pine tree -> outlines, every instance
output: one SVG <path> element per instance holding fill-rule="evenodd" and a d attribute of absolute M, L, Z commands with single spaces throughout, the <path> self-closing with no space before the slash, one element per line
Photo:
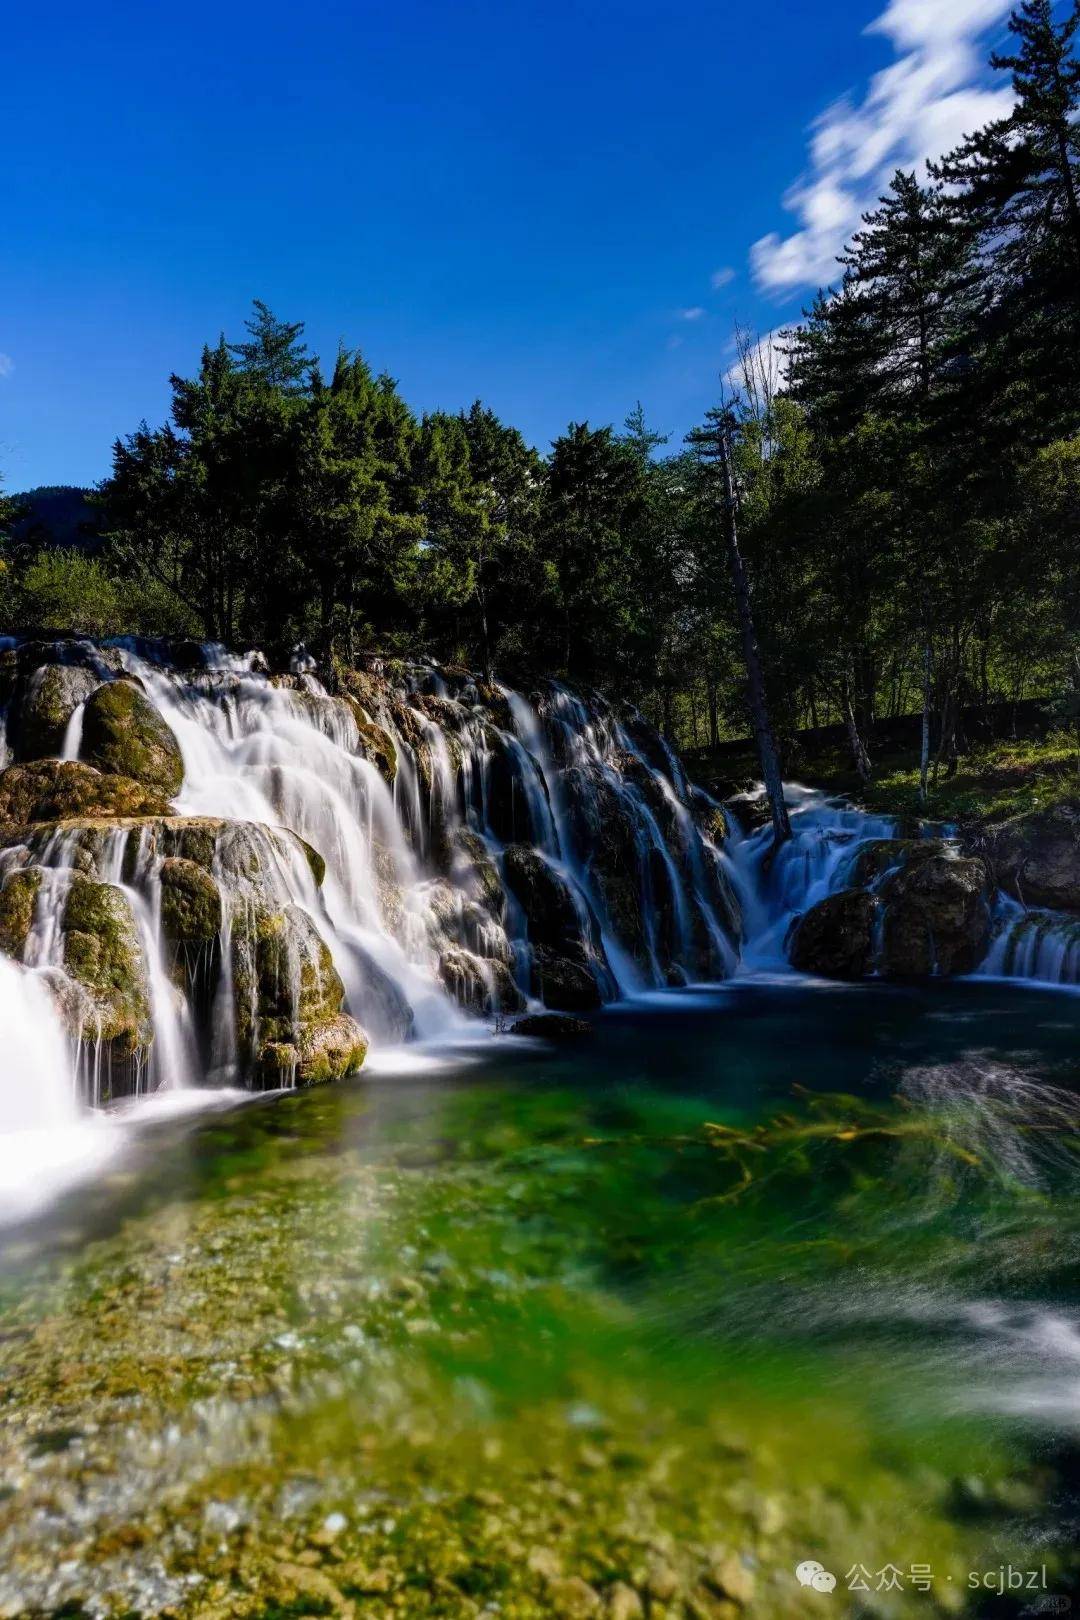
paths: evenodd
<path fill-rule="evenodd" d="M 306 345 L 299 341 L 306 325 L 302 322 L 289 323 L 278 320 L 263 300 L 255 299 L 253 303 L 253 318 L 245 322 L 250 341 L 227 344 L 228 351 L 233 357 L 239 370 L 258 378 L 271 388 L 290 395 L 302 394 L 306 388 L 308 375 L 316 360 L 308 354 Z"/>

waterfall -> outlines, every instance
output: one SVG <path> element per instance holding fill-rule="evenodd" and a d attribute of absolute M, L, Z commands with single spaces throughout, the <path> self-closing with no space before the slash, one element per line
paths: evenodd
<path fill-rule="evenodd" d="M 852 886 L 883 893 L 898 869 L 858 865 L 867 845 L 900 838 L 900 824 L 794 784 L 787 789 L 793 837 L 776 852 L 753 796 L 724 807 L 690 783 L 671 747 L 632 708 L 546 680 L 528 693 L 450 668 L 372 660 L 326 684 L 301 648 L 284 673 L 272 674 L 262 654 L 124 640 L 46 644 L 0 645 L 9 675 L 0 722 L 0 762 L 42 776 L 45 811 L 28 813 L 0 848 L 0 939 L 18 967 L 1 957 L 7 1024 L 23 1033 L 44 1005 L 40 1049 L 27 1046 L 24 1067 L 64 1079 L 66 1106 L 205 1087 L 291 1085 L 350 1073 L 370 1044 L 473 1040 L 479 1028 L 545 1006 L 572 1013 L 659 990 L 741 974 L 785 971 L 792 924 L 824 898 Z M 1080 975 L 1080 923 L 998 899 L 984 973 L 1073 984 Z M 168 806 L 102 760 L 95 706 L 118 680 L 166 738 L 178 761 Z M 96 801 L 112 782 L 112 793 L 136 793 L 137 814 Z M 921 832 L 951 850 L 953 829 L 925 827 Z M 86 814 L 63 807 L 74 788 L 88 795 Z"/>
<path fill-rule="evenodd" d="M 290 1084 L 320 1060 L 309 1052 L 314 1024 L 341 1042 L 360 1025 L 377 1047 L 412 1039 L 473 1039 L 477 1017 L 498 1019 L 545 1004 L 575 1011 L 651 989 L 726 976 L 737 965 L 740 919 L 728 865 L 674 754 L 636 712 L 546 681 L 531 695 L 428 664 L 385 666 L 376 659 L 331 690 L 299 648 L 285 674 L 271 674 L 261 654 L 125 640 L 29 645 L 26 672 L 10 688 L 5 735 L 20 763 L 28 734 L 25 716 L 46 693 L 56 759 L 77 772 L 96 759 L 90 716 L 96 696 L 119 679 L 135 686 L 174 739 L 183 777 L 166 816 L 89 813 L 29 827 L 0 852 L 0 885 L 19 878 L 34 890 L 33 918 L 15 954 L 29 967 L 49 974 L 77 1049 L 78 1085 L 91 1105 L 126 1095 L 203 1085 Z M 139 992 L 117 1011 L 107 973 L 87 989 L 81 915 L 91 903 L 105 910 L 127 949 Z M 216 909 L 212 935 L 184 936 L 186 906 L 201 901 Z"/>
<path fill-rule="evenodd" d="M 993 934 L 989 951 L 979 970 L 981 976 L 1023 980 L 1058 987 L 1080 985 L 1080 917 L 1043 909 L 1027 909 L 1006 894 L 999 894 L 996 901 Z"/>
<path fill-rule="evenodd" d="M 742 905 L 746 937 L 742 955 L 743 968 L 770 970 L 787 967 L 786 942 L 793 921 L 830 894 L 847 886 L 860 849 L 879 840 L 889 840 L 900 836 L 896 818 L 870 815 L 814 789 L 791 783 L 784 788 L 793 837 L 773 856 L 773 831 L 769 823 L 742 834 L 735 819 L 726 859 Z M 743 799 L 747 809 L 759 805 L 760 792 Z"/>

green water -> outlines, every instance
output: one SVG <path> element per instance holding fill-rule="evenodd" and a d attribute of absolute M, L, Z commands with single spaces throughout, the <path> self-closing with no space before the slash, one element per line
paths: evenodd
<path fill-rule="evenodd" d="M 1078 1004 L 1073 998 L 973 983 L 932 992 L 789 986 L 703 993 L 601 1017 L 589 1043 L 563 1052 L 500 1038 L 428 1066 L 133 1130 L 124 1159 L 7 1240 L 0 1272 L 0 1614 L 635 1616 L 1018 1614 L 1034 1597 L 969 1587 L 1011 1562 L 1063 1597 L 1074 1584 L 1080 1336 L 1076 1329 Z M 793 1570 L 813 1558 L 838 1577 L 832 1595 L 799 1586 Z"/>

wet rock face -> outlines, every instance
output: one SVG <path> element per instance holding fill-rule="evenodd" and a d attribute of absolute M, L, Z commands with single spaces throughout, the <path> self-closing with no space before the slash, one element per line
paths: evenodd
<path fill-rule="evenodd" d="M 526 1003 L 506 962 L 491 958 L 481 958 L 461 948 L 449 947 L 439 958 L 439 975 L 444 985 L 460 1006 L 475 1012 L 487 1015 L 521 1011 Z"/>
<path fill-rule="evenodd" d="M 84 998 L 68 999 L 65 1007 L 72 1033 L 89 1042 L 99 1041 L 106 1047 L 113 1088 L 118 1094 L 130 1089 L 139 1068 L 145 1064 L 153 1038 L 147 967 L 137 924 L 126 895 L 117 888 L 73 872 L 62 917 L 63 965 L 68 976 L 85 994 Z"/>
<path fill-rule="evenodd" d="M 124 679 L 99 688 L 87 702 L 84 714 L 81 757 L 101 771 L 133 780 L 166 799 L 174 798 L 183 784 L 183 764 L 176 738 L 135 682 Z"/>
<path fill-rule="evenodd" d="M 993 831 L 990 838 L 988 853 L 1000 886 L 1025 905 L 1080 911 L 1080 801 L 1073 801 L 1012 819 Z"/>
<path fill-rule="evenodd" d="M 170 809 L 166 801 L 143 784 L 121 775 L 104 774 L 87 763 L 48 759 L 24 765 L 14 765 L 0 773 L 0 828 L 98 817 L 103 818 L 166 815 Z"/>
<path fill-rule="evenodd" d="M 792 965 L 800 971 L 843 980 L 858 980 L 867 975 L 872 969 L 874 925 L 880 905 L 876 897 L 860 889 L 848 889 L 827 897 L 798 920 L 790 939 L 789 954 Z"/>
<path fill-rule="evenodd" d="M 60 755 L 69 723 L 76 709 L 89 698 L 101 683 L 98 673 L 84 666 L 50 663 L 42 666 L 23 678 L 21 700 L 16 700 L 14 720 L 15 753 L 19 761 L 33 761 Z"/>
<path fill-rule="evenodd" d="M 552 1010 L 572 1012 L 597 1010 L 603 1003 L 601 989 L 595 971 L 542 945 L 534 947 L 531 953 L 531 991 Z"/>
<path fill-rule="evenodd" d="M 880 840 L 859 852 L 851 873 L 871 886 L 843 890 L 827 897 L 803 916 L 793 930 L 788 953 L 796 968 L 836 979 L 854 980 L 876 974 L 889 979 L 915 979 L 971 973 L 985 954 L 990 932 L 989 882 L 983 861 L 958 857 L 940 841 Z"/>
<path fill-rule="evenodd" d="M 41 868 L 30 866 L 11 871 L 0 889 L 0 952 L 17 961 L 21 959 L 33 922 L 35 909 L 42 880 Z"/>
<path fill-rule="evenodd" d="M 214 944 L 222 928 L 223 910 L 220 891 L 213 877 L 198 863 L 171 856 L 162 862 L 160 877 L 161 885 L 161 926 L 166 939 L 175 947 L 197 952 Z"/>
<path fill-rule="evenodd" d="M 510 845 L 503 853 L 504 876 L 526 916 L 530 941 L 582 961 L 595 946 L 596 930 L 590 919 L 583 917 L 567 882 L 543 855 L 529 845 Z"/>
<path fill-rule="evenodd" d="M 906 866 L 883 886 L 881 897 L 884 913 L 882 951 L 884 972 L 891 978 L 918 978 L 964 974 L 972 972 L 985 953 L 989 937 L 990 921 L 987 872 L 983 861 L 935 854 Z"/>

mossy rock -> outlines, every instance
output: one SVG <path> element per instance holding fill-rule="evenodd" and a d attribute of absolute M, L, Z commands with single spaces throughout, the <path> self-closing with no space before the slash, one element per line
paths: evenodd
<path fill-rule="evenodd" d="M 544 946 L 536 946 L 531 953 L 531 985 L 533 993 L 551 1009 L 569 1012 L 590 1011 L 598 1009 L 603 1002 L 599 982 L 591 969 Z"/>
<path fill-rule="evenodd" d="M 10 873 L 0 891 L 0 952 L 16 960 L 20 960 L 33 923 L 35 909 L 42 878 L 42 868 L 30 865 Z"/>
<path fill-rule="evenodd" d="M 895 869 L 909 870 L 922 862 L 941 856 L 947 847 L 941 840 L 896 838 L 876 840 L 860 847 L 854 859 L 851 873 L 853 884 L 866 887 Z"/>
<path fill-rule="evenodd" d="M 86 761 L 105 772 L 134 780 L 168 799 L 175 797 L 183 783 L 183 762 L 175 736 L 135 682 L 124 679 L 99 688 L 87 702 L 84 715 L 81 755 Z"/>
<path fill-rule="evenodd" d="M 1080 911 L 1080 801 L 1073 800 L 1017 817 L 992 830 L 989 841 L 989 854 L 999 885 L 1025 905 Z"/>
<path fill-rule="evenodd" d="M 127 1058 L 149 1048 L 153 1035 L 146 967 L 137 923 L 125 894 L 116 887 L 73 873 L 62 918 L 65 970 L 88 993 L 97 1014 L 98 1029 L 81 1031 L 85 1039 L 97 1037 L 110 1045 L 113 1057 Z"/>
<path fill-rule="evenodd" d="M 297 1083 L 304 1085 L 323 1083 L 342 1079 L 362 1068 L 368 1049 L 368 1039 L 363 1029 L 347 1014 L 339 1013 L 308 1026 L 301 1034 Z"/>
<path fill-rule="evenodd" d="M 540 853 L 530 846 L 515 844 L 504 850 L 503 865 L 506 878 L 525 914 L 530 941 L 576 958 L 583 958 L 594 941 L 590 920 L 582 918 L 569 884 Z"/>
<path fill-rule="evenodd" d="M 447 990 L 462 1007 L 485 1015 L 523 1010 L 525 1003 L 506 962 L 490 958 L 481 958 L 462 948 L 452 946 L 441 954 L 438 973 Z"/>
<path fill-rule="evenodd" d="M 527 1015 L 511 1025 L 510 1034 L 559 1042 L 566 1041 L 576 1041 L 590 1036 L 594 1033 L 593 1026 L 586 1020 L 562 1013 L 546 1012 Z"/>
<path fill-rule="evenodd" d="M 468 829 L 459 829 L 455 836 L 455 850 L 452 860 L 452 875 L 456 883 L 482 904 L 494 919 L 501 920 L 505 914 L 506 896 L 498 869 L 482 838 Z"/>
<path fill-rule="evenodd" d="M 212 944 L 220 933 L 223 917 L 222 899 L 217 883 L 201 864 L 173 856 L 165 860 L 161 867 L 161 925 L 166 938 L 172 945 L 198 949 Z"/>
<path fill-rule="evenodd" d="M 874 950 L 874 930 L 881 903 L 878 898 L 861 889 L 848 889 L 826 897 L 797 921 L 790 937 L 789 954 L 792 965 L 800 971 L 840 980 L 859 980 L 872 970 Z"/>
<path fill-rule="evenodd" d="M 359 738 L 359 753 L 375 766 L 388 785 L 392 786 L 396 778 L 398 767 L 397 750 L 391 735 L 372 718 L 359 700 L 350 693 L 346 693 L 342 700 L 348 707 L 355 722 Z"/>
<path fill-rule="evenodd" d="M 99 676 L 89 668 L 79 665 L 51 663 L 43 665 L 24 678 L 24 694 L 18 706 L 15 721 L 15 753 L 21 763 L 60 755 L 68 725 L 74 712 L 101 684 Z"/>
<path fill-rule="evenodd" d="M 917 860 L 885 881 L 881 894 L 885 909 L 881 970 L 889 977 L 915 979 L 934 976 L 964 975 L 973 971 L 986 952 L 991 926 L 986 865 L 979 858 L 957 858 L 941 853 Z"/>
<path fill-rule="evenodd" d="M 78 761 L 43 760 L 27 764 L 11 766 L 0 774 L 0 826 L 25 826 L 36 823 L 65 821 L 96 817 L 138 817 L 168 815 L 169 807 L 166 801 L 143 784 L 122 775 L 104 774 L 91 765 Z"/>
<path fill-rule="evenodd" d="M 234 918 L 232 938 L 237 1035 L 241 1051 L 249 1054 L 270 1044 L 300 1045 L 305 1031 L 338 1015 L 344 999 L 344 986 L 334 966 L 331 953 L 307 913 L 292 905 L 276 912 L 261 906 L 247 907 Z"/>

